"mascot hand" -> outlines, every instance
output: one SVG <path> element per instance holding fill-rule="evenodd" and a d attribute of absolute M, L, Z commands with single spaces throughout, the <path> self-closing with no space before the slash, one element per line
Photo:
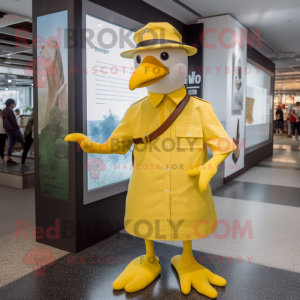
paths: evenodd
<path fill-rule="evenodd" d="M 200 190 L 202 193 L 206 190 L 209 183 L 212 178 L 216 173 L 218 169 L 218 166 L 229 156 L 231 152 L 227 152 L 227 153 L 218 154 L 213 156 L 207 163 L 199 167 L 194 168 L 190 170 L 189 170 L 188 174 L 191 176 L 195 176 L 200 174 L 199 183 Z"/>
<path fill-rule="evenodd" d="M 72 133 L 74 134 L 70 134 L 65 137 L 65 141 L 77 142 L 79 144 L 83 151 L 84 151 L 87 153 L 94 153 L 93 148 L 93 143 L 86 135 L 78 133 Z"/>
<path fill-rule="evenodd" d="M 110 149 L 108 145 L 108 140 L 106 144 L 101 144 L 93 142 L 89 139 L 86 135 L 78 133 L 72 133 L 74 134 L 70 134 L 65 137 L 65 141 L 77 142 L 79 144 L 83 151 L 85 151 L 87 153 L 94 153 L 105 154 L 109 154 L 111 153 Z"/>
<path fill-rule="evenodd" d="M 199 181 L 199 186 L 200 190 L 202 193 L 206 190 L 209 183 L 212 178 L 216 173 L 218 168 L 218 166 L 209 162 L 207 162 L 207 163 L 199 167 L 194 168 L 190 170 L 189 169 L 188 175 L 191 176 L 196 176 L 200 174 Z"/>

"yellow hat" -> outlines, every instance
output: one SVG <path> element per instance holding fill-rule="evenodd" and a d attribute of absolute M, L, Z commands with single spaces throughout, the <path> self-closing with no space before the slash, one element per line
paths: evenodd
<path fill-rule="evenodd" d="M 134 36 L 134 40 L 137 45 L 135 49 L 125 51 L 121 53 L 121 56 L 125 58 L 133 58 L 135 52 L 143 50 L 157 49 L 162 48 L 182 48 L 186 50 L 188 56 L 192 56 L 197 52 L 196 48 L 186 45 L 182 45 L 182 37 L 180 33 L 171 24 L 164 22 L 160 23 L 159 22 L 155 23 L 149 23 L 145 26 L 137 31 Z"/>

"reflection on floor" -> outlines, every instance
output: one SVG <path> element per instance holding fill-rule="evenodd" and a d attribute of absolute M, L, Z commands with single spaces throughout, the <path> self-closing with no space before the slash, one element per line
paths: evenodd
<path fill-rule="evenodd" d="M 286 135 L 274 135 L 274 149 L 289 149 L 300 150 L 300 140 L 293 141 L 291 137 L 287 137 Z"/>
<path fill-rule="evenodd" d="M 202 260 L 207 268 L 226 278 L 228 283 L 225 288 L 217 288 L 219 294 L 218 299 L 238 300 L 269 299 L 276 300 L 289 299 L 299 299 L 300 291 L 300 217 L 300 188 L 299 184 L 300 172 L 298 164 L 300 160 L 300 151 L 274 150 L 274 156 L 248 171 L 234 181 L 214 192 L 214 197 L 220 225 L 215 234 L 206 239 L 197 240 L 193 242 L 194 255 L 198 260 Z M 12 220 L 22 218 L 22 205 L 16 210 L 16 201 L 9 201 L 10 197 L 17 197 L 17 193 L 29 206 L 33 206 L 33 190 L 27 190 L 28 194 L 22 194 L 18 190 L 0 187 L 0 195 L 5 194 L 5 201 L 0 200 L 0 212 L 1 226 L 12 228 L 3 233 L 0 242 L 0 283 L 0 299 L 139 299 L 209 299 L 199 294 L 193 289 L 188 297 L 180 292 L 178 277 L 170 262 L 171 257 L 182 252 L 182 242 L 155 242 L 156 254 L 161 258 L 162 274 L 147 288 L 137 293 L 127 294 L 123 291 L 113 291 L 111 286 L 113 281 L 125 267 L 129 260 L 144 253 L 144 241 L 123 232 L 119 233 L 75 255 L 37 243 L 32 238 L 26 239 L 22 236 L 16 240 Z M 33 266 L 25 263 L 24 258 L 30 249 L 34 249 L 39 246 L 51 251 L 54 264 L 34 273 Z M 34 215 L 25 209 L 25 214 L 30 228 L 34 223 Z"/>

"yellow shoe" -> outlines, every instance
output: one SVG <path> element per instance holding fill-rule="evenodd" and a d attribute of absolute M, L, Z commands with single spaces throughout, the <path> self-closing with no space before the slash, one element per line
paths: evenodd
<path fill-rule="evenodd" d="M 218 295 L 217 291 L 211 286 L 211 284 L 219 286 L 226 286 L 226 280 L 220 276 L 216 275 L 201 265 L 195 260 L 191 251 L 190 252 L 175 256 L 171 260 L 171 262 L 178 274 L 180 281 L 181 291 L 185 294 L 189 294 L 191 290 L 191 287 L 193 287 L 200 293 L 208 297 L 212 298 L 216 298 Z"/>
<path fill-rule="evenodd" d="M 149 256 L 145 255 L 138 257 L 131 261 L 125 269 L 113 283 L 113 288 L 116 290 L 124 289 L 125 287 L 126 292 L 135 292 L 143 289 L 156 279 L 156 278 L 161 272 L 161 267 L 159 263 L 159 259 L 155 256 Z"/>

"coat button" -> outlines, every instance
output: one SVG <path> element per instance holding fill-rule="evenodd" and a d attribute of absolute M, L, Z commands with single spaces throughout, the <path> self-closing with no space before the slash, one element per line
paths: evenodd
<path fill-rule="evenodd" d="M 146 133 L 143 133 L 144 136 L 146 136 Z"/>
<path fill-rule="evenodd" d="M 191 133 L 189 131 L 188 135 L 191 136 Z"/>
<path fill-rule="evenodd" d="M 169 144 L 167 144 L 166 147 L 169 148 Z"/>
<path fill-rule="evenodd" d="M 168 193 L 168 189 L 167 190 L 166 188 L 165 193 Z"/>
<path fill-rule="evenodd" d="M 170 169 L 167 167 L 164 169 L 167 171 Z"/>

